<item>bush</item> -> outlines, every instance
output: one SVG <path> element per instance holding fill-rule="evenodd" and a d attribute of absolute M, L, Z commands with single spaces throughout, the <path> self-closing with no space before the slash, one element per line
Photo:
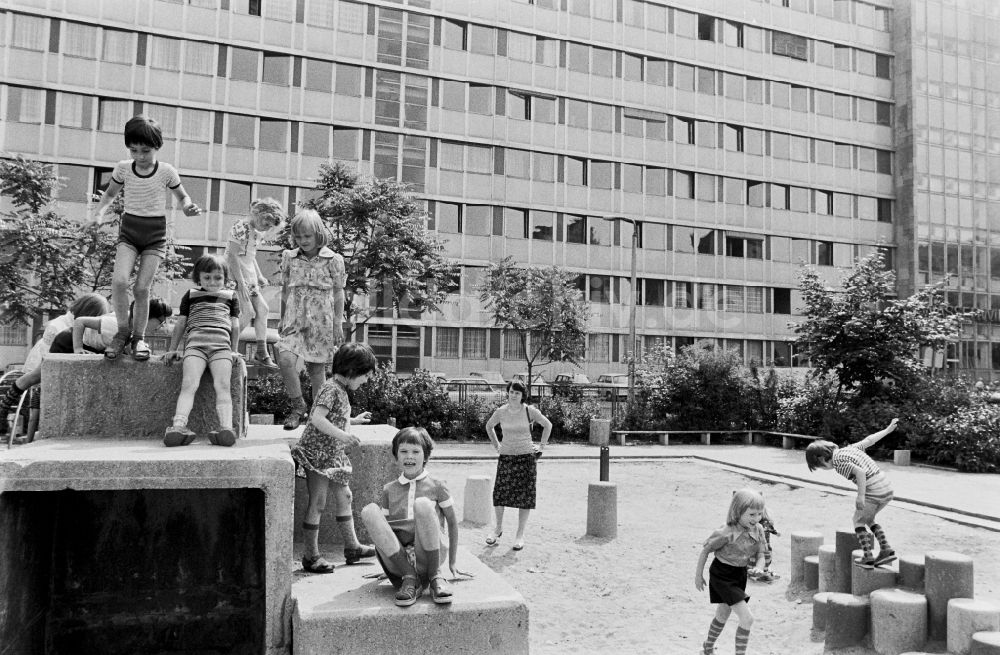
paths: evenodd
<path fill-rule="evenodd" d="M 457 409 L 455 404 L 443 389 L 437 379 L 431 376 L 425 371 L 418 371 L 410 377 L 400 382 L 398 395 L 392 406 L 393 416 L 395 416 L 399 427 L 412 426 L 424 427 L 435 440 L 450 435 L 452 422 L 457 418 Z"/>
<path fill-rule="evenodd" d="M 366 411 L 372 412 L 372 424 L 386 424 L 389 418 L 396 416 L 395 411 L 400 391 L 400 382 L 393 372 L 388 368 L 388 364 L 382 364 L 370 376 L 368 382 L 356 390 L 349 392 L 352 405 L 352 412 L 356 414 Z"/>
<path fill-rule="evenodd" d="M 931 463 L 952 466 L 961 471 L 974 472 L 997 472 L 1000 468 L 1000 410 L 992 406 L 981 404 L 963 408 L 949 416 L 937 417 L 925 414 L 920 418 L 931 430 L 930 435 L 919 445 L 919 452 Z"/>
<path fill-rule="evenodd" d="M 574 440 L 581 440 L 585 441 L 589 439 L 589 427 L 591 418 L 600 418 L 600 404 L 589 400 L 576 402 L 562 397 L 545 397 L 538 405 L 538 409 L 553 423 L 553 429 L 550 438 L 556 438 L 567 441 Z"/>
<path fill-rule="evenodd" d="M 457 439 L 477 439 L 485 436 L 485 423 L 495 410 L 501 403 L 489 401 L 481 397 L 469 396 L 464 402 L 454 403 L 455 417 L 451 436 Z"/>
<path fill-rule="evenodd" d="M 273 414 L 276 420 L 280 422 L 287 416 L 292 407 L 290 400 L 285 390 L 283 379 L 276 373 L 271 374 L 265 374 L 255 380 L 248 381 L 247 388 L 247 411 L 251 414 Z M 300 375 L 304 401 L 311 405 L 311 383 L 308 376 L 303 371 Z"/>

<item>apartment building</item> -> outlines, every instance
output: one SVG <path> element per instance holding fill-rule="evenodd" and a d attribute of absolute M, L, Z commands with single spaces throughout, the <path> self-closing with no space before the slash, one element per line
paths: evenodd
<path fill-rule="evenodd" d="M 130 115 L 144 111 L 165 126 L 161 159 L 175 163 L 191 196 L 209 211 L 199 218 L 173 212 L 174 236 L 195 254 L 222 248 L 229 228 L 258 196 L 278 197 L 290 207 L 309 196 L 319 164 L 336 159 L 372 175 L 401 179 L 427 204 L 428 227 L 442 237 L 462 274 L 442 313 L 375 317 L 363 327 L 363 337 L 402 373 L 419 367 L 450 374 L 493 369 L 508 377 L 523 369 L 521 343 L 492 328 L 475 291 L 487 265 L 507 255 L 530 265 L 558 265 L 573 272 L 593 311 L 583 371 L 591 375 L 624 370 L 633 300 L 639 349 L 665 343 L 675 349 L 704 338 L 740 352 L 746 361 L 785 367 L 803 366 L 792 345 L 800 261 L 815 265 L 832 281 L 842 276 L 857 258 L 881 247 L 899 273 L 901 294 L 945 273 L 954 272 L 952 305 L 1000 309 L 1000 251 L 990 247 L 992 185 L 990 119 L 998 107 L 987 83 L 996 69 L 998 8 L 988 2 L 817 0 L 406 0 L 22 0 L 0 2 L 0 150 L 52 162 L 67 181 L 59 199 L 67 212 L 83 212 L 85 198 L 104 184 L 116 160 L 126 157 L 120 130 Z M 949 358 L 981 375 L 1000 368 L 1000 338 L 985 314 Z M 276 253 L 260 254 L 265 274 L 274 270 Z M 638 270 L 634 290 L 629 277 L 633 256 Z"/>

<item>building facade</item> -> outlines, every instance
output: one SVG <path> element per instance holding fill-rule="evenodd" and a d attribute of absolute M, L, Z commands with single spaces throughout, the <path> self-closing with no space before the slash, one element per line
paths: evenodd
<path fill-rule="evenodd" d="M 428 227 L 447 241 L 447 255 L 461 264 L 461 280 L 440 314 L 375 317 L 364 327 L 364 338 L 403 373 L 418 367 L 453 375 L 492 369 L 508 377 L 524 368 L 519 342 L 492 328 L 475 292 L 487 264 L 506 256 L 531 265 L 559 265 L 575 273 L 593 311 L 583 371 L 591 376 L 625 369 L 632 300 L 640 349 L 663 344 L 675 349 L 705 338 L 742 353 L 745 361 L 785 367 L 803 365 L 792 348 L 800 261 L 812 264 L 834 283 L 858 258 L 882 247 L 899 275 L 900 292 L 953 271 L 954 304 L 1000 309 L 1000 252 L 990 245 L 993 197 L 990 120 L 997 107 L 987 89 L 995 67 L 997 4 L 842 0 L 498 0 L 494 2 L 447 0 L 0 0 L 0 150 L 55 163 L 67 182 L 59 198 L 67 212 L 83 212 L 85 199 L 105 182 L 116 160 L 127 157 L 120 131 L 131 114 L 145 112 L 163 124 L 166 140 L 159 157 L 176 165 L 190 194 L 208 213 L 190 219 L 174 211 L 174 237 L 196 254 L 224 247 L 229 228 L 258 196 L 274 196 L 291 207 L 309 196 L 319 165 L 333 159 L 370 174 L 404 180 L 427 205 Z M 986 315 L 951 353 L 954 364 L 986 375 L 1000 367 L 1000 341 Z M 275 253 L 260 254 L 265 274 L 275 269 Z M 633 256 L 638 270 L 635 290 L 629 278 Z M 572 367 L 546 368 L 547 378 Z"/>

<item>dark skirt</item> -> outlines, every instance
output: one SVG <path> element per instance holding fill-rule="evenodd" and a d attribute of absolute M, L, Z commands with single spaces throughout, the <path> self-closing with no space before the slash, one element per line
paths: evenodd
<path fill-rule="evenodd" d="M 532 453 L 521 455 L 500 455 L 498 460 L 496 476 L 493 493 L 493 505 L 498 506 L 522 509 L 534 509 L 536 501 L 536 479 L 537 475 L 536 458 Z"/>
<path fill-rule="evenodd" d="M 719 603 L 724 603 L 731 606 L 741 601 L 749 601 L 750 596 L 746 594 L 747 574 L 747 568 L 729 565 L 717 559 L 713 559 L 709 569 L 709 580 L 710 602 L 714 604 Z"/>

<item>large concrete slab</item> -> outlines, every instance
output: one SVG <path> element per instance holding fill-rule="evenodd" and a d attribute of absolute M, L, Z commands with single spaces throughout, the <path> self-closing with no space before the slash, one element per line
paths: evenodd
<path fill-rule="evenodd" d="M 463 579 L 453 584 L 454 600 L 450 605 L 435 605 L 426 593 L 412 607 L 400 608 L 393 603 L 394 590 L 390 582 L 366 579 L 364 575 L 382 571 L 378 564 L 339 566 L 332 575 L 298 575 L 292 585 L 293 611 L 292 628 L 294 636 L 293 655 L 460 655 L 492 653 L 506 655 L 528 654 L 529 650 L 528 609 L 523 597 L 500 576 L 460 546 L 458 553 L 457 568 L 475 575 L 474 579 Z"/>
<path fill-rule="evenodd" d="M 203 490 L 258 489 L 263 491 L 263 534 L 265 604 L 264 655 L 286 654 L 290 647 L 290 604 L 292 545 L 293 465 L 285 442 L 240 440 L 232 449 L 198 444 L 183 448 L 166 448 L 157 442 L 71 439 L 47 439 L 0 453 L 0 526 L 15 528 L 19 525 L 41 526 L 42 522 L 32 518 L 32 503 L 25 503 L 26 498 L 43 497 L 47 494 L 24 494 L 18 492 L 37 492 L 119 490 Z M 31 530 L 6 534 L 0 541 L 0 558 L 6 562 L 20 561 L 18 553 L 30 551 Z M 43 607 L 42 591 L 27 589 L 33 607 Z M 2 596 L 0 605 L 15 604 L 17 599 Z M 25 643 L 31 643 L 38 636 L 34 633 L 21 636 Z M 24 574 L 19 579 L 35 582 L 37 577 Z"/>
<path fill-rule="evenodd" d="M 145 362 L 137 362 L 126 356 L 110 362 L 101 355 L 52 354 L 45 357 L 42 366 L 41 416 L 39 430 L 40 437 L 107 439 L 162 439 L 165 429 L 171 425 L 182 377 L 181 364 L 166 366 L 161 356 L 156 356 Z M 215 407 L 215 395 L 210 372 L 206 371 L 202 379 L 189 420 L 189 427 L 201 436 L 220 427 Z M 238 436 L 245 435 L 246 369 L 242 364 L 233 367 L 231 382 L 233 406 L 233 422 Z"/>

